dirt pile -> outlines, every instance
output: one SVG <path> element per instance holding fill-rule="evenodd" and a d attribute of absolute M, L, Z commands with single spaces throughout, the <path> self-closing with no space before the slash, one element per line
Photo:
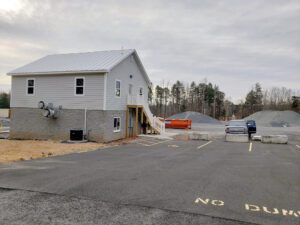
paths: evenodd
<path fill-rule="evenodd" d="M 247 120 L 250 119 L 254 119 L 258 125 L 270 127 L 295 127 L 300 126 L 300 114 L 293 111 L 259 111 L 243 119 Z"/>
<path fill-rule="evenodd" d="M 198 112 L 194 112 L 189 111 L 177 114 L 176 114 L 168 118 L 169 119 L 187 119 L 192 120 L 192 124 L 197 123 L 216 124 L 222 124 L 221 122 L 211 117 Z"/>

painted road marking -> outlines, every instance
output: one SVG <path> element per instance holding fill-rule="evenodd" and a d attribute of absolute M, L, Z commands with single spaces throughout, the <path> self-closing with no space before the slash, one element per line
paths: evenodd
<path fill-rule="evenodd" d="M 151 140 L 142 139 L 138 141 L 141 142 L 146 142 L 152 144 L 157 142 L 152 140 L 150 141 Z"/>
<path fill-rule="evenodd" d="M 197 198 L 195 201 L 195 203 L 199 203 L 201 202 L 206 205 L 210 203 L 211 204 L 217 206 L 224 206 L 225 203 L 223 201 L 219 200 L 211 200 L 208 198 L 204 199 L 200 198 Z"/>
<path fill-rule="evenodd" d="M 176 148 L 180 146 L 176 145 L 168 145 L 168 147 L 171 147 Z"/>
<path fill-rule="evenodd" d="M 252 142 L 250 142 L 249 147 L 249 152 L 253 151 L 252 150 Z"/>
<path fill-rule="evenodd" d="M 213 142 L 211 141 L 208 142 L 202 145 L 197 147 L 197 149 L 203 148 L 205 146 Z"/>
<path fill-rule="evenodd" d="M 285 217 L 289 216 L 291 217 L 300 219 L 300 210 L 284 209 L 275 208 L 271 207 L 262 206 L 246 203 L 244 205 L 244 210 L 251 212 L 259 212 L 264 213 L 270 215 L 276 215 Z M 208 205 L 221 207 L 220 206 L 225 206 L 225 202 L 221 200 L 216 200 L 208 198 L 203 198 L 197 197 L 194 203 L 197 204 Z"/>
<path fill-rule="evenodd" d="M 169 140 L 164 140 L 164 141 L 153 143 L 155 144 L 148 145 L 151 146 L 163 143 L 171 141 Z"/>
<path fill-rule="evenodd" d="M 140 138 L 142 139 L 139 139 L 133 142 L 134 143 L 139 144 L 145 146 L 151 146 L 163 143 L 171 140 L 165 140 L 161 141 L 161 140 L 150 139 L 146 139 Z"/>
<path fill-rule="evenodd" d="M 300 216 L 300 211 L 297 212 L 296 210 L 289 210 L 283 209 L 271 208 L 271 207 L 269 208 L 265 206 L 259 207 L 261 206 L 246 203 L 245 205 L 245 209 L 248 211 L 259 212 L 261 212 L 269 214 L 273 214 L 285 216 L 293 216 L 297 218 L 299 218 Z"/>
<path fill-rule="evenodd" d="M 136 143 L 138 144 L 149 147 L 150 146 L 152 146 L 163 143 L 170 141 L 171 140 L 165 140 L 163 141 L 155 142 L 145 141 L 143 142 L 150 142 L 148 143 L 141 143 L 144 141 L 139 142 Z"/>
<path fill-rule="evenodd" d="M 300 146 L 298 145 L 295 146 L 300 149 Z"/>
<path fill-rule="evenodd" d="M 140 140 L 136 142 L 135 143 L 145 146 L 149 146 L 154 143 L 156 142 L 151 142 L 143 140 Z"/>

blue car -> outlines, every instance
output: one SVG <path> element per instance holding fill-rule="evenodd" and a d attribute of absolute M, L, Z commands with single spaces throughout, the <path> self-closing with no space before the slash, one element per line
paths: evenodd
<path fill-rule="evenodd" d="M 256 129 L 256 124 L 255 120 L 247 120 L 246 125 L 247 123 L 248 132 L 249 134 L 253 134 L 256 133 L 257 127 Z"/>

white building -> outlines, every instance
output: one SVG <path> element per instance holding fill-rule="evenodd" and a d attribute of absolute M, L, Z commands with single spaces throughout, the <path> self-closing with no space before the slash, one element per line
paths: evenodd
<path fill-rule="evenodd" d="M 21 139 L 54 139 L 65 140 L 70 138 L 70 130 L 82 130 L 89 140 L 96 141 L 109 141 L 140 134 L 142 124 L 148 123 L 152 129 L 158 133 L 164 131 L 164 124 L 151 114 L 148 104 L 148 90 L 151 84 L 148 76 L 135 50 L 115 50 L 113 51 L 102 51 L 82 53 L 50 55 L 7 73 L 12 77 L 11 100 L 11 120 L 10 137 Z M 45 102 L 43 109 L 38 108 L 39 101 Z"/>

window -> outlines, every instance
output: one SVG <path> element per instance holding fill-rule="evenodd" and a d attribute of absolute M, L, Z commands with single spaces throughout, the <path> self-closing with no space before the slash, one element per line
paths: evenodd
<path fill-rule="evenodd" d="M 139 95 L 142 96 L 143 94 L 143 90 L 142 86 L 139 90 Z"/>
<path fill-rule="evenodd" d="M 27 95 L 34 95 L 35 89 L 35 79 L 31 78 L 29 79 L 27 79 Z"/>
<path fill-rule="evenodd" d="M 121 124 L 120 125 L 121 121 L 120 117 L 114 117 L 114 132 L 120 132 Z"/>
<path fill-rule="evenodd" d="M 120 89 L 121 85 L 121 81 L 117 80 L 116 79 L 115 88 L 115 95 L 118 97 L 122 96 L 121 95 L 121 87 Z"/>
<path fill-rule="evenodd" d="M 85 80 L 82 76 L 81 78 L 75 78 L 75 95 L 77 96 L 84 95 L 84 90 Z"/>

